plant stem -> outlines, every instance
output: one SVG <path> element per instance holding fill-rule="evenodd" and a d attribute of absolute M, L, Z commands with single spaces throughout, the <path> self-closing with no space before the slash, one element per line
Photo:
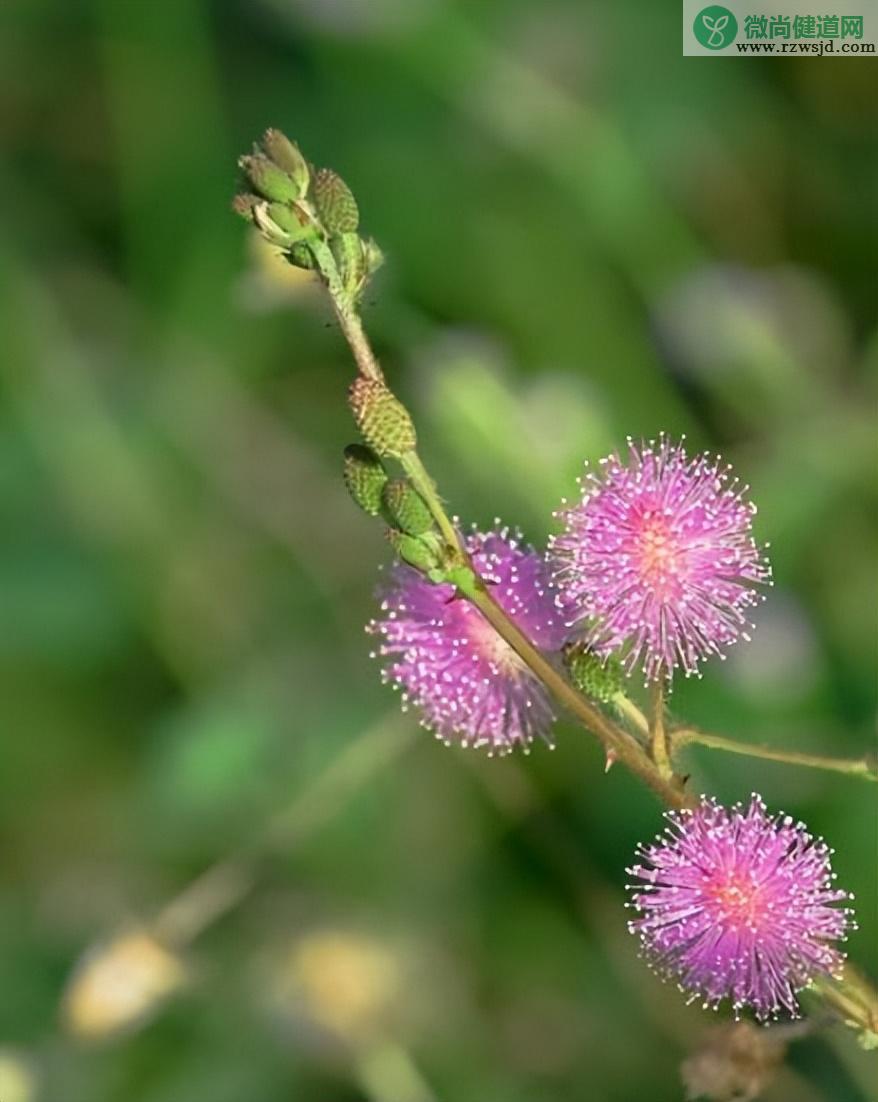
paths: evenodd
<path fill-rule="evenodd" d="M 649 722 L 641 709 L 621 690 L 614 694 L 610 701 L 620 716 L 626 719 L 633 728 L 638 736 L 644 741 L 648 740 L 649 734 Z"/>
<path fill-rule="evenodd" d="M 628 732 L 608 718 L 600 709 L 578 693 L 521 631 L 494 599 L 484 581 L 473 571 L 475 579 L 473 591 L 462 595 L 472 602 L 538 678 L 575 717 L 603 743 L 606 751 L 622 762 L 670 807 L 677 808 L 696 805 L 697 801 L 686 794 L 672 773 L 664 775 L 637 741 Z M 338 317 L 360 371 L 364 374 L 380 370 L 355 310 L 343 288 L 330 250 L 323 245 L 315 254 Z M 471 566 L 456 529 L 446 513 L 433 481 L 416 452 L 411 450 L 400 461 L 414 487 L 423 497 L 450 551 L 458 557 L 463 565 Z"/>
<path fill-rule="evenodd" d="M 649 723 L 641 709 L 621 690 L 612 695 L 611 702 L 619 715 L 625 718 L 643 739 L 649 738 Z"/>
<path fill-rule="evenodd" d="M 606 750 L 610 751 L 653 790 L 668 805 L 677 809 L 694 803 L 675 780 L 663 775 L 636 740 L 579 693 L 532 644 L 496 602 L 489 589 L 481 579 L 477 579 L 476 590 L 470 599 L 503 638 L 560 702 L 589 730 L 599 738 Z"/>
<path fill-rule="evenodd" d="M 700 744 L 710 748 L 752 757 L 857 776 L 869 781 L 878 782 L 878 763 L 866 757 L 855 759 L 836 758 L 796 751 L 789 751 L 742 742 L 726 737 L 684 727 L 670 732 L 670 745 L 673 752 L 690 743 Z"/>
<path fill-rule="evenodd" d="M 449 548 L 458 553 L 466 560 L 467 558 L 456 529 L 444 510 L 433 480 L 429 475 L 416 451 L 411 451 L 402 456 L 400 462 L 414 488 L 424 500 L 437 524 L 444 539 Z"/>
<path fill-rule="evenodd" d="M 651 755 L 659 770 L 665 776 L 673 776 L 673 770 L 669 755 L 665 724 L 664 695 L 664 684 L 660 670 L 659 679 L 655 681 L 650 690 L 651 713 L 650 734 L 650 743 Z"/>
<path fill-rule="evenodd" d="M 366 335 L 354 301 L 344 286 L 332 251 L 324 241 L 317 240 L 309 243 L 341 329 L 352 352 L 360 373 L 365 377 L 378 382 L 384 382 L 384 376 Z"/>
<path fill-rule="evenodd" d="M 694 808 L 699 800 L 684 791 L 682 780 L 672 770 L 671 751 L 691 741 L 720 749 L 877 779 L 876 768 L 865 760 L 847 761 L 743 745 L 732 740 L 702 733 L 690 728 L 679 728 L 668 735 L 665 729 L 661 688 L 654 694 L 652 727 L 635 706 L 623 696 L 624 703 L 615 702 L 638 729 L 650 732 L 654 759 L 628 731 L 608 718 L 599 708 L 582 696 L 529 640 L 495 600 L 484 580 L 473 570 L 474 584 L 462 596 L 473 604 L 553 695 L 603 744 L 609 759 L 619 759 L 670 808 Z M 383 377 L 353 304 L 341 285 L 331 252 L 326 248 L 328 270 L 335 273 L 335 280 L 324 279 L 339 320 L 361 373 L 382 382 Z M 816 987 L 830 1005 L 848 1021 L 874 1032 L 878 995 L 862 977 L 856 979 L 856 996 L 850 992 L 854 985 L 846 973 L 845 979 L 834 983 L 818 981 Z M 409 479 L 425 501 L 448 546 L 464 565 L 472 567 L 455 527 L 445 512 L 434 482 L 414 450 L 401 459 Z"/>
<path fill-rule="evenodd" d="M 848 1024 L 852 1023 L 872 1034 L 878 1034 L 878 994 L 867 979 L 851 963 L 846 963 L 841 977 L 818 976 L 813 982 L 814 989 Z"/>
<path fill-rule="evenodd" d="M 351 308 L 339 307 L 333 299 L 335 306 L 335 312 L 341 328 L 355 357 L 360 372 L 363 376 L 379 382 L 384 382 L 383 373 L 373 352 L 367 338 L 358 314 Z"/>

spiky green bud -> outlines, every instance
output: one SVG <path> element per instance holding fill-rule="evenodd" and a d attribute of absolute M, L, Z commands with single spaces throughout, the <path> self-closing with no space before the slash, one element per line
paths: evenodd
<path fill-rule="evenodd" d="M 262 140 L 262 147 L 272 161 L 290 177 L 296 189 L 296 198 L 302 197 L 307 191 L 309 184 L 310 174 L 308 165 L 295 143 L 288 139 L 279 129 L 269 128 L 264 134 Z"/>
<path fill-rule="evenodd" d="M 359 214 L 356 200 L 344 180 L 333 169 L 321 168 L 316 174 L 313 180 L 313 198 L 320 219 L 329 234 L 356 232 L 359 221 Z"/>
<path fill-rule="evenodd" d="M 267 200 L 288 203 L 293 201 L 299 197 L 299 191 L 292 178 L 265 155 L 259 152 L 239 158 L 239 165 L 246 174 L 255 190 Z"/>
<path fill-rule="evenodd" d="M 405 479 L 395 479 L 383 485 L 382 498 L 385 516 L 399 529 L 408 535 L 421 536 L 433 529 L 433 519 L 427 506 L 421 497 Z"/>
<path fill-rule="evenodd" d="M 591 698 L 606 703 L 620 690 L 623 682 L 623 673 L 621 665 L 615 657 L 602 658 L 595 654 L 582 644 L 569 644 L 564 651 L 564 662 L 572 681 L 580 691 Z"/>
<path fill-rule="evenodd" d="M 400 458 L 416 447 L 416 435 L 414 426 L 408 411 L 383 383 L 359 375 L 349 389 L 349 403 L 357 425 L 366 442 L 382 457 Z"/>
<path fill-rule="evenodd" d="M 371 516 L 377 516 L 382 508 L 382 492 L 388 482 L 388 476 L 383 465 L 377 455 L 368 447 L 358 444 L 351 444 L 344 449 L 344 466 L 343 475 L 345 484 L 352 498 L 358 506 Z"/>
<path fill-rule="evenodd" d="M 404 562 L 432 578 L 437 576 L 440 565 L 439 559 L 433 548 L 417 537 L 406 534 L 395 529 L 387 529 L 387 538 L 399 558 Z"/>

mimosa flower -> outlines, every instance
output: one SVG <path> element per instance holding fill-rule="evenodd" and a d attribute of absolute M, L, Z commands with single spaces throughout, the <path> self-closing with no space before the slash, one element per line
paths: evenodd
<path fill-rule="evenodd" d="M 650 845 L 638 848 L 642 862 L 627 871 L 639 881 L 629 886 L 633 906 L 641 915 L 628 926 L 640 938 L 646 958 L 663 978 L 675 979 L 681 990 L 713 1007 L 728 997 L 736 1014 L 749 1005 L 760 1020 L 786 1013 L 798 1017 L 796 994 L 818 975 L 838 974 L 845 956 L 831 943 L 841 940 L 853 926 L 850 909 L 834 906 L 852 897 L 834 886 L 828 845 L 808 833 L 804 824 L 782 815 L 769 816 L 760 797 L 754 794 L 748 807 L 724 808 L 705 798 L 696 810 L 667 813 L 671 825 Z"/>
<path fill-rule="evenodd" d="M 762 597 L 753 586 L 770 581 L 770 569 L 751 533 L 755 506 L 743 498 L 748 488 L 730 477 L 730 468 L 706 454 L 690 459 L 683 448 L 662 437 L 658 443 L 638 445 L 629 440 L 627 459 L 614 455 L 601 461 L 602 471 L 585 477 L 581 501 L 559 513 L 566 529 L 551 540 L 561 607 L 570 626 L 578 626 L 589 648 L 602 656 L 621 651 L 627 672 L 642 664 L 648 682 L 669 676 L 679 666 L 688 675 L 698 672 L 700 660 L 722 652 L 739 638 L 749 639 L 745 611 Z"/>
<path fill-rule="evenodd" d="M 402 690 L 404 701 L 413 703 L 421 711 L 422 723 L 447 744 L 488 748 L 490 753 L 504 754 L 519 746 L 526 749 L 537 736 L 551 744 L 550 729 L 554 717 L 547 691 L 479 611 L 466 600 L 456 598 L 453 585 L 433 585 L 408 565 L 396 564 L 382 592 L 382 617 L 372 621 L 366 630 L 383 638 L 378 656 L 389 659 L 383 676 Z M 548 652 L 558 652 L 567 637 L 544 558 L 504 528 L 484 534 L 474 531 L 465 541 L 476 570 L 491 586 L 495 599 L 535 645 Z"/>

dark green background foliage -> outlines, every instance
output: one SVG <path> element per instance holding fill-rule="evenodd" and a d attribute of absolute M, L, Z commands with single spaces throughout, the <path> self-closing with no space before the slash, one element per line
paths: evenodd
<path fill-rule="evenodd" d="M 269 124 L 346 177 L 389 262 L 367 294 L 366 321 L 387 371 L 418 419 L 424 455 L 457 513 L 484 526 L 498 514 L 540 544 L 582 466 L 633 435 L 670 431 L 731 458 L 758 501 L 757 537 L 771 541 L 776 582 L 751 646 L 674 690 L 673 714 L 739 738 L 850 756 L 870 745 L 875 697 L 875 285 L 875 61 L 682 59 L 678 4 L 503 0 L 5 0 L 0 8 L 0 327 L 2 334 L 0 633 L 0 1043 L 5 1061 L 26 1060 L 45 1102 L 412 1101 L 403 1084 L 415 1065 L 435 1098 L 467 1102 L 680 1099 L 678 1064 L 712 1018 L 651 978 L 624 928 L 623 873 L 636 841 L 659 829 L 659 807 L 578 729 L 560 725 L 557 750 L 499 762 L 437 745 L 381 686 L 363 631 L 384 546 L 379 527 L 349 504 L 340 477 L 342 448 L 353 436 L 344 400 L 352 363 L 320 295 L 259 259 L 229 209 L 236 157 Z M 259 837 L 277 814 L 297 817 L 259 857 L 251 890 L 190 942 L 191 984 L 138 1029 L 89 1047 L 59 1026 L 59 1000 L 74 963 L 87 948 L 130 921 L 148 922 L 201 871 Z M 830 839 L 841 884 L 857 892 L 861 927 L 849 950 L 875 974 L 875 794 L 861 781 L 691 751 L 692 783 L 733 801 L 755 788 Z M 365 938 L 384 963 L 370 1004 L 330 1042 L 302 988 L 301 947 L 328 930 L 348 949 L 324 949 L 333 968 Z M 842 1102 L 866 1097 L 867 1067 L 851 1036 L 839 1030 L 799 1044 L 767 1099 Z"/>

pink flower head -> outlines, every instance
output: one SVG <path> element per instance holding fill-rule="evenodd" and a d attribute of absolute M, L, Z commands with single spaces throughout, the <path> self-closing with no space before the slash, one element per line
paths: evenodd
<path fill-rule="evenodd" d="M 537 735 L 551 745 L 550 730 L 554 717 L 546 690 L 477 609 L 465 600 L 455 599 L 452 585 L 433 585 L 412 568 L 398 563 L 391 569 L 389 581 L 383 588 L 382 617 L 371 622 L 366 630 L 383 637 L 379 655 L 389 659 L 383 678 L 393 682 L 421 711 L 423 724 L 447 744 L 488 748 L 489 753 L 506 754 L 518 745 L 526 749 Z M 493 595 L 504 610 L 538 647 L 550 652 L 559 651 L 566 637 L 544 559 L 505 528 L 482 534 L 474 530 L 465 541 L 478 573 L 493 586 Z"/>
<path fill-rule="evenodd" d="M 742 498 L 747 488 L 730 477 L 730 467 L 705 454 L 689 460 L 684 448 L 663 438 L 638 446 L 629 439 L 627 462 L 615 454 L 601 461 L 601 473 L 586 475 L 581 502 L 560 512 L 565 530 L 551 541 L 561 606 L 570 626 L 579 625 L 590 648 L 604 656 L 622 649 L 625 668 L 629 673 L 642 662 L 647 681 L 668 677 L 678 665 L 689 675 L 698 672 L 699 662 L 713 653 L 720 654 L 739 637 L 749 639 L 745 610 L 762 598 L 752 586 L 770 581 L 770 568 L 750 533 L 755 506 Z"/>
<path fill-rule="evenodd" d="M 628 925 L 640 938 L 644 954 L 661 977 L 676 980 L 680 989 L 714 1007 L 729 997 L 736 1014 L 749 1005 L 761 1021 L 783 1011 L 798 1017 L 796 994 L 816 975 L 838 973 L 845 955 L 831 945 L 854 927 L 850 909 L 832 906 L 851 897 L 833 886 L 829 847 L 787 816 L 769 816 L 760 797 L 754 794 L 746 811 L 739 803 L 729 810 L 704 797 L 696 810 L 667 813 L 671 824 L 653 845 L 639 847 L 638 855 L 644 862 L 626 871 L 641 882 L 630 886 L 632 905 L 642 915 Z"/>

